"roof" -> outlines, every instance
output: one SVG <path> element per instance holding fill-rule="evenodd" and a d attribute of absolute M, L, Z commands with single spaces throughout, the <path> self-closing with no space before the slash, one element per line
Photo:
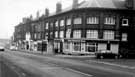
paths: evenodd
<path fill-rule="evenodd" d="M 78 4 L 78 8 L 75 9 L 88 8 L 100 8 L 113 9 L 126 9 L 125 4 L 125 0 L 88 0 L 86 1 L 82 1 L 82 2 Z M 72 10 L 72 5 L 68 7 L 64 9 L 63 9 L 61 13 L 62 13 Z M 52 16 L 57 14 L 56 13 L 52 13 L 48 16 Z"/>

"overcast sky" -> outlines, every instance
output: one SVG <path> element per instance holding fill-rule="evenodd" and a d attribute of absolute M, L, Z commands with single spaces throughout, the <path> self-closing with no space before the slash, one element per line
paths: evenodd
<path fill-rule="evenodd" d="M 0 20 L 1 24 L 0 22 L 0 38 L 10 38 L 12 35 L 14 31 L 14 26 L 15 26 L 21 22 L 23 17 L 31 16 L 29 15 L 32 14 L 35 18 L 36 16 L 36 12 L 39 11 L 40 11 L 40 15 L 44 12 L 45 8 L 49 8 L 50 10 L 50 12 L 54 12 L 56 7 L 56 2 L 61 1 L 63 6 L 61 7 L 64 8 L 65 8 L 71 5 L 72 4 L 72 0 L 0 0 L 0 18 L 1 16 Z M 79 2 L 83 1 L 84 0 L 79 0 Z"/>

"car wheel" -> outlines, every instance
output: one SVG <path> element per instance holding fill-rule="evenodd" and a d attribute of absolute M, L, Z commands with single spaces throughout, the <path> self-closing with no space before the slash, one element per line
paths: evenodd
<path fill-rule="evenodd" d="M 102 55 L 101 54 L 100 59 L 103 59 L 105 57 Z"/>

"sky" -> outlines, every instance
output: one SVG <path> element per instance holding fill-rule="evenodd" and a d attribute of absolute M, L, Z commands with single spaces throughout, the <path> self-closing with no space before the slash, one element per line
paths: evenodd
<path fill-rule="evenodd" d="M 33 17 L 36 17 L 36 12 L 39 11 L 41 16 L 45 11 L 45 8 L 49 8 L 50 12 L 55 12 L 56 8 L 56 3 L 59 1 L 61 1 L 62 5 L 62 8 L 65 8 L 71 5 L 72 4 L 72 0 L 0 0 L 0 23 L 1 21 L 0 30 L 0 38 L 7 38 L 5 39 L 9 38 L 8 39 L 12 36 L 14 31 L 14 27 L 20 23 L 21 21 L 22 23 L 22 18 L 25 17 L 29 17 L 32 13 Z M 79 0 L 79 2 L 83 1 L 84 0 Z"/>

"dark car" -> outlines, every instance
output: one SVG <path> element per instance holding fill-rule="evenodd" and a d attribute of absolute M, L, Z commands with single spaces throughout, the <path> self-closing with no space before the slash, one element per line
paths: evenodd
<path fill-rule="evenodd" d="M 4 51 L 5 50 L 4 47 L 0 46 L 0 51 Z"/>
<path fill-rule="evenodd" d="M 113 51 L 107 50 L 98 50 L 100 51 L 96 51 L 95 54 L 97 58 L 102 58 L 109 57 L 113 57 L 118 58 L 120 56 L 116 53 L 111 52 Z"/>

